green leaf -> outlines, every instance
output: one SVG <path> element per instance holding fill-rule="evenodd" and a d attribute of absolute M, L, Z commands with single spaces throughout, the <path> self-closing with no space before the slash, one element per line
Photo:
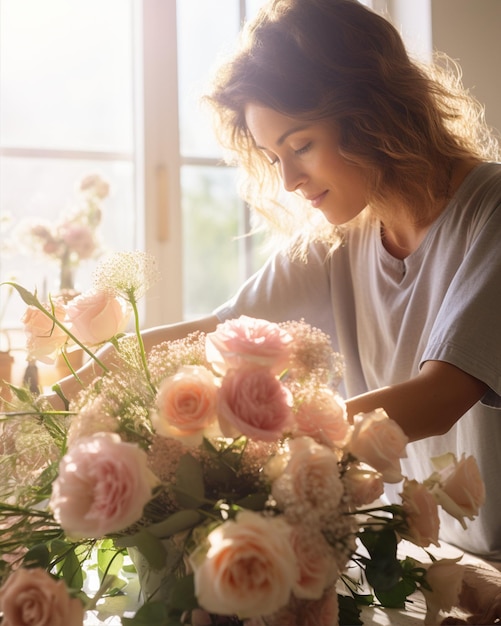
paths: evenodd
<path fill-rule="evenodd" d="M 148 527 L 148 532 L 149 532 L 156 537 L 163 538 L 169 537 L 177 533 L 195 527 L 202 519 L 202 515 L 195 510 L 191 509 L 186 509 L 174 513 L 163 521 L 152 525 Z"/>
<path fill-rule="evenodd" d="M 18 400 L 24 403 L 29 404 L 33 403 L 33 395 L 28 389 L 16 386 L 9 383 L 8 386 L 13 394 L 15 395 Z"/>
<path fill-rule="evenodd" d="M 5 282 L 1 285 L 9 285 L 17 290 L 23 301 L 28 305 L 34 306 L 38 308 L 42 307 L 42 305 L 36 296 L 36 293 L 32 293 L 20 285 L 16 283 L 12 282 Z"/>
<path fill-rule="evenodd" d="M 360 538 L 363 544 L 368 550 L 370 557 L 366 564 L 365 569 L 367 580 L 376 593 L 391 590 L 398 582 L 402 576 L 402 567 L 396 555 L 397 547 L 397 539 L 396 534 L 391 528 L 378 531 L 367 530 L 360 534 Z"/>
<path fill-rule="evenodd" d="M 189 509 L 197 508 L 203 505 L 205 501 L 205 491 L 203 469 L 199 461 L 189 454 L 186 454 L 181 457 L 176 473 L 176 483 L 173 488 L 173 492 L 177 502 L 181 507 Z"/>
<path fill-rule="evenodd" d="M 220 489 L 229 489 L 230 486 L 235 477 L 236 473 L 234 469 L 221 459 L 215 457 L 205 470 L 205 478 L 208 485 L 218 485 Z"/>
<path fill-rule="evenodd" d="M 380 556 L 377 559 L 373 558 L 367 564 L 365 569 L 367 580 L 377 595 L 381 592 L 388 591 L 394 588 L 396 584 L 400 581 L 402 573 L 402 569 L 398 560 L 388 555 L 387 559 Z"/>
<path fill-rule="evenodd" d="M 361 541 L 368 551 L 371 556 L 384 555 L 396 555 L 397 543 L 396 533 L 390 529 L 385 529 L 376 531 L 367 529 L 359 535 Z"/>
<path fill-rule="evenodd" d="M 358 607 L 356 602 L 353 597 L 338 594 L 338 601 L 339 609 L 338 620 L 339 626 L 358 626 L 363 624 L 360 618 L 361 611 Z"/>
<path fill-rule="evenodd" d="M 107 539 L 102 541 L 97 551 L 97 560 L 101 580 L 105 575 L 112 576 L 118 576 L 123 564 L 123 554 L 118 551 L 111 539 Z"/>
<path fill-rule="evenodd" d="M 69 588 L 79 589 L 83 586 L 84 576 L 80 562 L 76 555 L 74 550 L 70 550 L 67 554 L 63 561 L 61 571 L 62 576 Z"/>
<path fill-rule="evenodd" d="M 248 509 L 255 511 L 262 511 L 268 498 L 268 494 L 263 492 L 259 493 L 250 494 L 239 500 L 235 504 L 243 508 Z"/>
<path fill-rule="evenodd" d="M 137 548 L 145 558 L 152 569 L 159 570 L 164 566 L 167 553 L 160 539 L 151 534 L 147 530 L 143 530 L 133 535 L 124 536 L 114 540 L 116 547 Z"/>
<path fill-rule="evenodd" d="M 40 567 L 46 569 L 50 562 L 50 553 L 48 548 L 46 544 L 39 544 L 30 549 L 24 556 L 23 563 L 24 567 L 31 568 Z"/>
<path fill-rule="evenodd" d="M 402 579 L 391 589 L 387 590 L 375 590 L 376 596 L 381 604 L 382 605 L 388 608 L 405 608 L 405 604 L 406 598 L 416 590 L 416 585 L 410 581 Z"/>
<path fill-rule="evenodd" d="M 168 615 L 168 610 L 165 604 L 161 602 L 150 602 L 143 605 L 137 612 L 133 618 L 122 617 L 121 621 L 123 626 L 170 626 L 171 622 Z"/>
<path fill-rule="evenodd" d="M 198 601 L 195 594 L 194 581 L 194 575 L 191 574 L 177 580 L 173 588 L 171 599 L 171 607 L 183 611 L 198 608 Z"/>

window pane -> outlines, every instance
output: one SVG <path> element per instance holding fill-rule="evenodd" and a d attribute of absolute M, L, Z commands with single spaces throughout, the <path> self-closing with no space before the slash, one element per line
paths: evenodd
<path fill-rule="evenodd" d="M 210 313 L 212 309 L 230 297 L 241 282 L 242 273 L 239 261 L 239 253 L 242 243 L 237 236 L 243 231 L 239 222 L 240 202 L 236 194 L 235 170 L 228 168 L 216 168 L 187 166 L 182 168 L 184 256 L 183 260 L 184 306 L 185 317 L 190 318 Z"/>
<path fill-rule="evenodd" d="M 132 0 L 87 0 L 83 2 L 69 2 L 65 0 L 0 0 L 0 141 L 3 146 L 90 150 L 131 151 L 133 146 L 132 121 Z"/>
<path fill-rule="evenodd" d="M 47 159 L 9 158 L 0 159 L 2 178 L 0 189 L 0 205 L 2 209 L 2 229 L 0 245 L 0 281 L 14 280 L 31 291 L 36 288 L 41 297 L 48 291 L 55 293 L 59 290 L 59 262 L 48 254 L 30 254 L 29 238 L 25 235 L 24 223 L 34 224 L 47 219 L 52 227 L 59 221 L 64 214 L 78 207 L 79 199 L 75 189 L 83 177 L 89 174 L 97 173 L 110 184 L 110 195 L 101 202 L 102 220 L 97 230 L 101 241 L 100 249 L 104 252 L 119 249 L 132 249 L 138 245 L 133 236 L 138 231 L 133 204 L 134 189 L 132 164 L 127 162 L 69 161 Z M 13 295 L 6 304 L 8 289 L 0 287 L 0 302 L 5 311 L 1 326 L 5 328 L 18 327 L 25 305 L 17 294 Z M 88 289 L 91 285 L 90 276 L 96 264 L 96 259 L 82 260 L 76 271 L 75 289 L 80 290 Z"/>
<path fill-rule="evenodd" d="M 200 107 L 200 97 L 206 90 L 208 76 L 220 55 L 232 49 L 239 29 L 239 2 L 235 0 L 217 0 L 217 12 L 213 3 L 206 0 L 177 0 L 178 43 L 180 128 L 181 144 L 181 152 L 183 156 L 192 156 L 219 157 L 221 152 L 215 141 L 209 114 Z"/>
<path fill-rule="evenodd" d="M 256 14 L 258 10 L 265 2 L 265 0 L 247 0 L 246 3 L 246 18 L 248 19 L 252 19 Z"/>

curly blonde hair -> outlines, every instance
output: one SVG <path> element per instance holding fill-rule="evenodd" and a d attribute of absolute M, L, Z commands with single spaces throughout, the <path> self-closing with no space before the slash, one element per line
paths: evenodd
<path fill-rule="evenodd" d="M 215 112 L 216 131 L 230 161 L 239 165 L 243 173 L 241 191 L 244 198 L 274 226 L 291 235 L 301 232 L 303 237 L 330 237 L 337 230 L 314 217 L 319 214 L 306 206 L 292 206 L 282 202 L 277 171 L 256 147 L 245 120 L 245 108 L 251 101 L 294 118 L 335 123 L 340 130 L 340 152 L 348 161 L 362 167 L 368 172 L 369 200 L 368 213 L 381 215 L 390 199 L 400 201 L 418 222 L 427 219 L 426 208 L 446 196 L 452 163 L 458 159 L 498 160 L 500 148 L 485 123 L 482 107 L 462 86 L 458 67 L 444 55 L 436 57 L 431 65 L 425 66 L 410 58 L 399 34 L 389 21 L 354 0 L 270 0 L 242 31 L 238 50 L 216 72 L 212 92 L 205 97 Z"/>

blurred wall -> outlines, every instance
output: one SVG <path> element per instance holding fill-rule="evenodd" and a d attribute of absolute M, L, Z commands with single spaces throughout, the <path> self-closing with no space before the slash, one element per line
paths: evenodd
<path fill-rule="evenodd" d="M 393 22 L 400 30 L 410 51 L 420 57 L 425 58 L 430 55 L 432 49 L 446 52 L 449 56 L 459 63 L 463 71 L 463 82 L 475 97 L 485 106 L 487 122 L 501 135 L 501 0 L 387 0 L 386 6 Z"/>
<path fill-rule="evenodd" d="M 431 5 L 432 37 L 434 48 L 448 52 L 449 56 L 458 61 L 463 71 L 463 82 L 477 99 L 485 105 L 487 122 L 501 134 L 501 0 L 432 0 Z"/>

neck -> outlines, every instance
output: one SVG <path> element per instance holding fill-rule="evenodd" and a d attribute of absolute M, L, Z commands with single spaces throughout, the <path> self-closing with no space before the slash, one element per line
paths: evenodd
<path fill-rule="evenodd" d="M 416 213 L 404 210 L 397 211 L 393 210 L 388 219 L 382 218 L 381 234 L 383 245 L 390 254 L 396 258 L 403 259 L 413 253 L 421 244 L 431 226 L 443 212 L 468 173 L 478 164 L 478 160 L 468 159 L 452 163 L 447 178 L 447 191 L 441 198 L 437 198 L 435 205 L 425 215 L 421 220 L 416 218 Z"/>

